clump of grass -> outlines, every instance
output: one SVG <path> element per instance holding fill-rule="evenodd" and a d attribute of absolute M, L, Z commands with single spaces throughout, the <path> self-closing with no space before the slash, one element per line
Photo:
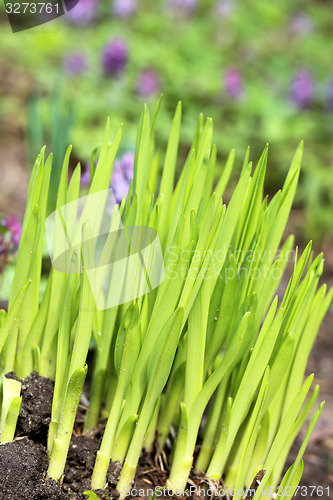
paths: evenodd
<path fill-rule="evenodd" d="M 99 306 L 124 287 L 129 278 L 129 266 L 120 278 L 114 271 L 108 276 L 106 289 L 100 289 L 97 302 L 90 271 L 96 265 L 94 280 L 105 257 L 117 252 L 117 244 L 110 246 L 108 236 L 100 253 L 94 237 L 101 227 L 106 208 L 105 192 L 109 187 L 113 164 L 121 139 L 122 127 L 111 142 L 108 122 L 96 169 L 91 165 L 91 182 L 88 198 L 98 195 L 101 206 L 90 214 L 86 204 L 77 216 L 80 182 L 80 165 L 76 169 L 68 185 L 69 147 L 64 160 L 57 197 L 57 213 L 67 206 L 76 206 L 75 217 L 79 222 L 80 244 L 71 248 L 69 267 L 62 271 L 53 265 L 41 303 L 38 298 L 52 157 L 45 158 L 43 149 L 36 161 L 31 178 L 15 276 L 12 287 L 8 314 L 1 312 L 0 352 L 2 373 L 13 370 L 22 378 L 34 370 L 56 380 L 48 439 L 49 465 L 48 476 L 60 481 L 64 470 L 71 435 L 87 371 L 86 361 L 89 345 L 93 345 L 95 357 L 89 401 L 84 427 L 86 431 L 96 426 L 101 417 L 107 421 L 91 480 L 91 489 L 104 488 L 109 460 L 119 460 L 123 466 L 118 488 L 121 497 L 125 496 L 133 481 L 142 449 L 152 451 L 155 439 L 162 450 L 172 426 L 178 430 L 170 460 L 171 466 L 168 487 L 179 491 L 185 487 L 192 467 L 215 480 L 223 479 L 226 488 L 236 492 L 233 498 L 242 498 L 241 490 L 249 486 L 258 471 L 266 471 L 254 498 L 258 499 L 265 487 L 275 491 L 291 446 L 315 404 L 319 391 L 318 385 L 311 392 L 312 376 L 303 381 L 307 360 L 320 325 L 330 305 L 333 292 L 318 284 L 323 268 L 323 255 L 313 256 L 310 243 L 300 256 L 291 236 L 281 242 L 297 186 L 303 146 L 298 147 L 282 189 L 269 202 L 263 195 L 268 150 L 267 146 L 254 169 L 246 152 L 238 182 L 227 205 L 222 200 L 235 162 L 232 150 L 216 183 L 218 167 L 212 120 L 200 116 L 191 148 L 178 178 L 176 172 L 181 122 L 181 104 L 176 109 L 162 166 L 160 153 L 155 149 L 154 127 L 158 112 L 151 120 L 148 108 L 144 109 L 138 130 L 133 181 L 121 204 L 114 206 L 109 221 L 109 236 L 121 228 L 128 234 L 133 227 L 147 227 L 156 231 L 163 253 L 164 278 L 159 286 L 151 286 L 147 260 L 144 267 L 150 293 L 136 293 L 133 301 L 121 301 L 109 308 Z M 18 389 L 3 385 L 0 429 L 9 439 L 13 438 L 20 401 Z M 307 434 L 294 464 L 285 475 L 281 484 L 296 489 L 302 474 L 302 455 L 322 408 L 322 402 L 312 416 Z M 283 298 L 278 299 L 277 290 L 291 254 L 294 260 L 294 269 Z M 58 245 L 61 231 L 69 238 L 76 228 L 55 226 L 54 248 Z M 193 458 L 197 443 L 201 450 L 194 464 Z M 152 262 L 156 256 L 155 251 L 145 256 Z"/>

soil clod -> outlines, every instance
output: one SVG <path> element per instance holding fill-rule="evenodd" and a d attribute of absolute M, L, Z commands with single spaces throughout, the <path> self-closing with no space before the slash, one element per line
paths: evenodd
<path fill-rule="evenodd" d="M 45 438 L 50 421 L 54 383 L 49 379 L 41 376 L 36 372 L 32 372 L 26 379 L 19 379 L 15 373 L 11 372 L 5 375 L 8 378 L 12 378 L 18 380 L 22 383 L 22 388 L 21 392 L 22 398 L 22 403 L 20 413 L 17 424 L 16 436 L 30 436 L 42 433 Z"/>

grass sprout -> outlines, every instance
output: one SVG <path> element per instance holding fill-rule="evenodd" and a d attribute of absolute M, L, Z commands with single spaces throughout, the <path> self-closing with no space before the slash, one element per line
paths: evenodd
<path fill-rule="evenodd" d="M 163 154 L 156 148 L 154 130 L 160 103 L 152 119 L 146 106 L 138 126 L 133 179 L 126 197 L 111 208 L 103 193 L 107 193 L 122 133 L 121 126 L 110 142 L 110 125 L 107 121 L 103 142 L 95 151 L 99 154 L 97 165 L 90 165 L 91 179 L 86 204 L 80 209 L 80 164 L 69 179 L 68 169 L 71 147 L 65 154 L 55 208 L 61 216 L 53 229 L 54 256 L 67 240 L 65 268 L 60 270 L 54 260 L 41 301 L 39 297 L 42 256 L 45 239 L 52 156 L 46 157 L 42 148 L 32 171 L 20 245 L 8 312 L 0 311 L 0 350 L 1 374 L 14 370 L 21 379 L 34 370 L 55 380 L 51 420 L 48 433 L 49 477 L 59 481 L 63 474 L 72 432 L 88 369 L 91 382 L 84 429 L 87 433 L 105 418 L 105 429 L 92 474 L 90 498 L 94 498 L 93 490 L 104 488 L 110 460 L 122 462 L 122 471 L 117 488 L 122 500 L 133 482 L 142 450 L 152 451 L 155 443 L 163 450 L 172 427 L 177 433 L 169 459 L 170 473 L 166 486 L 174 491 L 185 488 L 192 469 L 236 492 L 232 498 L 241 500 L 257 474 L 265 471 L 254 497 L 258 500 L 264 489 L 270 487 L 273 495 L 279 485 L 295 491 L 302 477 L 304 451 L 324 403 L 314 410 L 320 387 L 312 388 L 313 374 L 304 379 L 307 361 L 321 323 L 332 301 L 333 291 L 318 283 L 323 271 L 323 255 L 314 256 L 310 242 L 302 253 L 294 245 L 293 236 L 283 237 L 297 187 L 303 150 L 302 142 L 298 147 L 282 188 L 270 201 L 264 194 L 268 146 L 254 167 L 246 150 L 238 181 L 231 193 L 228 183 L 234 169 L 235 153 L 232 149 L 220 177 L 216 180 L 217 149 L 213 142 L 213 121 L 200 115 L 192 143 L 182 168 L 178 161 L 182 110 L 179 102 L 172 122 L 167 149 Z M 12 441 L 20 405 L 20 383 L 1 376 L 0 441 Z M 292 444 L 310 414 L 308 430 L 294 464 L 279 481 Z M 281 281 L 290 260 L 294 267 L 284 294 Z M 86 366 L 89 347 L 94 351 L 94 365 Z M 112 307 L 107 307 L 114 296 L 120 297 Z M 119 265 L 126 253 L 126 265 Z M 152 275 L 155 261 L 160 262 Z"/>

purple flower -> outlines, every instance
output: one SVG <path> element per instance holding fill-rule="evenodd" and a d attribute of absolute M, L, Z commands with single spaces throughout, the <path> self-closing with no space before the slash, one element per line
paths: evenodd
<path fill-rule="evenodd" d="M 123 70 L 127 62 L 128 58 L 128 49 L 126 43 L 121 39 L 114 39 L 108 43 L 104 49 L 102 56 L 103 67 L 106 74 L 116 76 L 120 74 Z"/>
<path fill-rule="evenodd" d="M 129 17 L 134 14 L 137 9 L 137 0 L 114 0 L 112 6 L 112 11 L 114 15 L 120 18 L 124 18 Z"/>
<path fill-rule="evenodd" d="M 169 2 L 168 2 L 172 8 L 175 8 L 180 9 L 186 11 L 192 11 L 196 8 L 197 2 L 197 0 L 169 0 Z"/>
<path fill-rule="evenodd" d="M 214 10 L 217 15 L 221 18 L 228 18 L 232 13 L 235 9 L 235 2 L 232 0 L 218 0 L 215 5 Z"/>
<path fill-rule="evenodd" d="M 167 5 L 172 9 L 177 10 L 181 10 L 184 12 L 191 12 L 196 8 L 197 4 L 197 0 L 167 0 Z"/>
<path fill-rule="evenodd" d="M 2 220 L 1 225 L 4 227 L 6 227 L 11 237 L 11 242 L 15 250 L 18 248 L 21 236 L 22 231 L 22 227 L 20 223 L 17 218 L 13 215 L 11 215 L 6 219 Z"/>
<path fill-rule="evenodd" d="M 290 93 L 290 97 L 296 106 L 300 108 L 305 108 L 310 105 L 313 99 L 314 95 L 314 83 L 312 77 L 310 73 L 307 69 L 302 69 L 294 74 L 291 84 Z"/>
<path fill-rule="evenodd" d="M 128 194 L 130 183 L 134 173 L 134 154 L 131 152 L 126 152 L 121 159 L 115 161 L 111 181 L 111 187 L 114 193 L 115 197 L 117 203 L 121 203 L 123 197 Z"/>
<path fill-rule="evenodd" d="M 81 26 L 86 26 L 90 24 L 94 19 L 96 15 L 97 9 L 97 4 L 96 0 L 80 0 L 76 6 L 71 10 L 67 14 L 69 21 L 73 24 Z"/>
<path fill-rule="evenodd" d="M 117 203 L 121 203 L 123 196 L 127 195 L 131 179 L 133 178 L 134 170 L 134 154 L 131 152 L 127 152 L 119 159 L 115 160 L 111 180 L 110 186 L 112 189 Z M 81 176 L 81 187 L 89 186 L 90 180 L 90 170 L 89 165 L 87 165 Z"/>
<path fill-rule="evenodd" d="M 230 68 L 225 72 L 224 77 L 225 89 L 227 94 L 230 98 L 235 100 L 241 97 L 244 91 L 243 78 L 239 70 L 235 68 Z"/>
<path fill-rule="evenodd" d="M 64 67 L 66 72 L 70 75 L 77 75 L 81 74 L 85 71 L 87 67 L 87 63 L 86 58 L 84 53 L 80 52 L 72 52 L 74 53 L 70 54 L 65 58 L 64 63 Z"/>
<path fill-rule="evenodd" d="M 146 69 L 141 72 L 138 78 L 137 85 L 137 91 L 140 96 L 144 97 L 148 97 L 159 92 L 161 85 L 160 79 L 156 71 L 152 69 Z"/>
<path fill-rule="evenodd" d="M 81 173 L 81 175 L 80 184 L 81 188 L 89 185 L 90 183 L 91 178 L 90 175 L 90 167 L 88 163 L 85 168 Z"/>
<path fill-rule="evenodd" d="M 294 15 L 291 19 L 289 27 L 291 34 L 296 36 L 300 36 L 309 34 L 313 29 L 313 22 L 309 15 L 303 12 L 299 12 Z"/>

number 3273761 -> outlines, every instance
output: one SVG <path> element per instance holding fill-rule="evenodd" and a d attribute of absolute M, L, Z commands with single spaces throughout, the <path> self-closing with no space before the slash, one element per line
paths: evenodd
<path fill-rule="evenodd" d="M 57 3 L 54 4 L 50 3 L 45 3 L 39 2 L 37 3 L 23 2 L 21 3 L 6 3 L 6 12 L 9 14 L 33 14 L 37 13 L 39 14 L 45 12 L 48 14 L 56 13 L 57 15 L 59 12 L 59 4 Z"/>

